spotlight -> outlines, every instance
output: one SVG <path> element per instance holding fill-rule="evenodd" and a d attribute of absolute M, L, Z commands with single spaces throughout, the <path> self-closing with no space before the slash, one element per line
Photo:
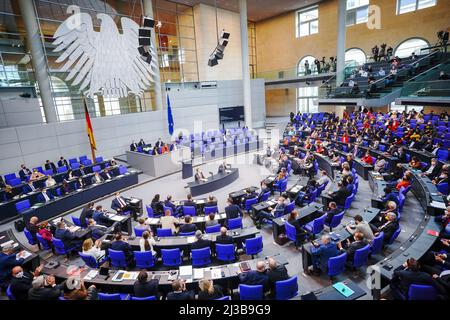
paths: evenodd
<path fill-rule="evenodd" d="M 139 31 L 139 37 L 146 37 L 150 38 L 151 36 L 151 29 L 146 29 L 140 28 Z"/>
<path fill-rule="evenodd" d="M 217 57 L 216 59 L 215 55 L 211 55 L 208 61 L 208 66 L 212 67 L 218 64 Z"/>
<path fill-rule="evenodd" d="M 151 41 L 150 37 L 139 37 L 139 45 L 142 46 L 149 46 L 151 45 Z"/>
<path fill-rule="evenodd" d="M 221 38 L 224 39 L 229 39 L 230 33 L 229 33 L 224 30 L 223 30 L 221 34 Z"/>
<path fill-rule="evenodd" d="M 153 28 L 155 26 L 155 22 L 152 18 L 148 17 L 145 17 L 144 15 L 143 20 L 143 27 L 148 28 Z"/>

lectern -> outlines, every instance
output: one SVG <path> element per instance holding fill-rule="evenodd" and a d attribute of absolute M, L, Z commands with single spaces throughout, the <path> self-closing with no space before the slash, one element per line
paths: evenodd
<path fill-rule="evenodd" d="M 182 179 L 186 179 L 192 177 L 193 175 L 193 171 L 192 160 L 184 160 L 186 161 L 182 161 Z"/>

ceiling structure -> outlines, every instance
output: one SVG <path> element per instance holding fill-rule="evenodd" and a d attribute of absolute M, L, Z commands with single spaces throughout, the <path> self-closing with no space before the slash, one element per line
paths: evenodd
<path fill-rule="evenodd" d="M 248 12 L 248 21 L 257 22 L 263 20 L 288 12 L 319 3 L 324 0 L 247 0 Z M 239 0 L 170 0 L 170 1 L 191 6 L 194 6 L 201 3 L 213 6 L 217 5 L 217 7 L 223 9 L 235 12 L 239 12 Z"/>

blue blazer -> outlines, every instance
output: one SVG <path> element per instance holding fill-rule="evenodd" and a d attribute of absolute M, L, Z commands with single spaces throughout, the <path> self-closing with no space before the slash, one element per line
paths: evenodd
<path fill-rule="evenodd" d="M 267 291 L 269 288 L 269 279 L 267 274 L 266 273 L 262 273 L 255 270 L 250 271 L 239 274 L 239 278 L 241 283 L 247 285 L 263 285 L 264 291 Z"/>
<path fill-rule="evenodd" d="M 121 208 L 121 207 L 118 200 L 116 199 L 118 198 L 115 198 L 112 200 L 111 209 L 118 211 L 116 210 Z M 125 203 L 126 203 L 126 199 L 123 197 L 121 197 Z"/>
<path fill-rule="evenodd" d="M 29 185 L 27 184 L 25 184 L 22 188 L 23 193 L 28 193 L 33 191 Z M 36 188 L 35 189 L 36 191 Z"/>
<path fill-rule="evenodd" d="M 318 258 L 319 266 L 322 271 L 326 271 L 328 267 L 328 260 L 332 257 L 338 256 L 340 252 L 337 248 L 336 244 L 332 243 L 330 243 L 326 245 L 322 244 L 317 248 L 313 248 L 311 253 L 314 257 Z"/>

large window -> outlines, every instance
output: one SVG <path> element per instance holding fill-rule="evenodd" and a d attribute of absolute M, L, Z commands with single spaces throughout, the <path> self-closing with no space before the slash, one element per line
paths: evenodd
<path fill-rule="evenodd" d="M 397 14 L 401 14 L 411 12 L 422 9 L 430 7 L 435 6 L 437 2 L 437 0 L 397 0 Z"/>
<path fill-rule="evenodd" d="M 356 48 L 352 48 L 352 49 L 347 50 L 345 54 L 345 63 L 346 65 L 350 64 L 355 65 L 362 65 L 366 63 L 366 54 L 360 49 Z"/>
<path fill-rule="evenodd" d="M 362 23 L 366 23 L 368 20 L 368 14 L 369 0 L 347 0 L 347 8 L 346 25 L 349 26 Z"/>
<path fill-rule="evenodd" d="M 307 36 L 313 34 L 319 33 L 319 11 L 317 6 L 314 7 L 298 11 L 296 18 L 296 25 L 297 27 L 296 32 L 296 36 L 299 37 Z"/>
<path fill-rule="evenodd" d="M 317 113 L 318 111 L 318 106 L 317 102 L 318 96 L 318 88 L 317 86 L 313 87 L 307 86 L 309 87 L 302 87 L 297 89 L 297 111 L 301 112 L 302 113 Z"/>
<path fill-rule="evenodd" d="M 399 57 L 401 58 L 410 57 L 413 52 L 417 55 L 424 53 L 421 49 L 429 47 L 429 45 L 425 40 L 418 38 L 414 38 L 405 41 L 399 45 L 395 51 L 394 55 Z"/>
<path fill-rule="evenodd" d="M 310 74 L 314 74 L 318 72 L 314 63 L 316 59 L 316 58 L 312 56 L 304 56 L 299 62 L 297 68 L 298 76 L 302 76 Z M 308 62 L 307 64 L 305 63 Z"/>
<path fill-rule="evenodd" d="M 390 111 L 402 112 L 404 111 L 409 112 L 413 110 L 414 110 L 417 112 L 419 112 L 423 110 L 423 106 L 418 106 L 400 105 L 396 105 L 395 102 L 392 102 L 390 107 Z"/>

